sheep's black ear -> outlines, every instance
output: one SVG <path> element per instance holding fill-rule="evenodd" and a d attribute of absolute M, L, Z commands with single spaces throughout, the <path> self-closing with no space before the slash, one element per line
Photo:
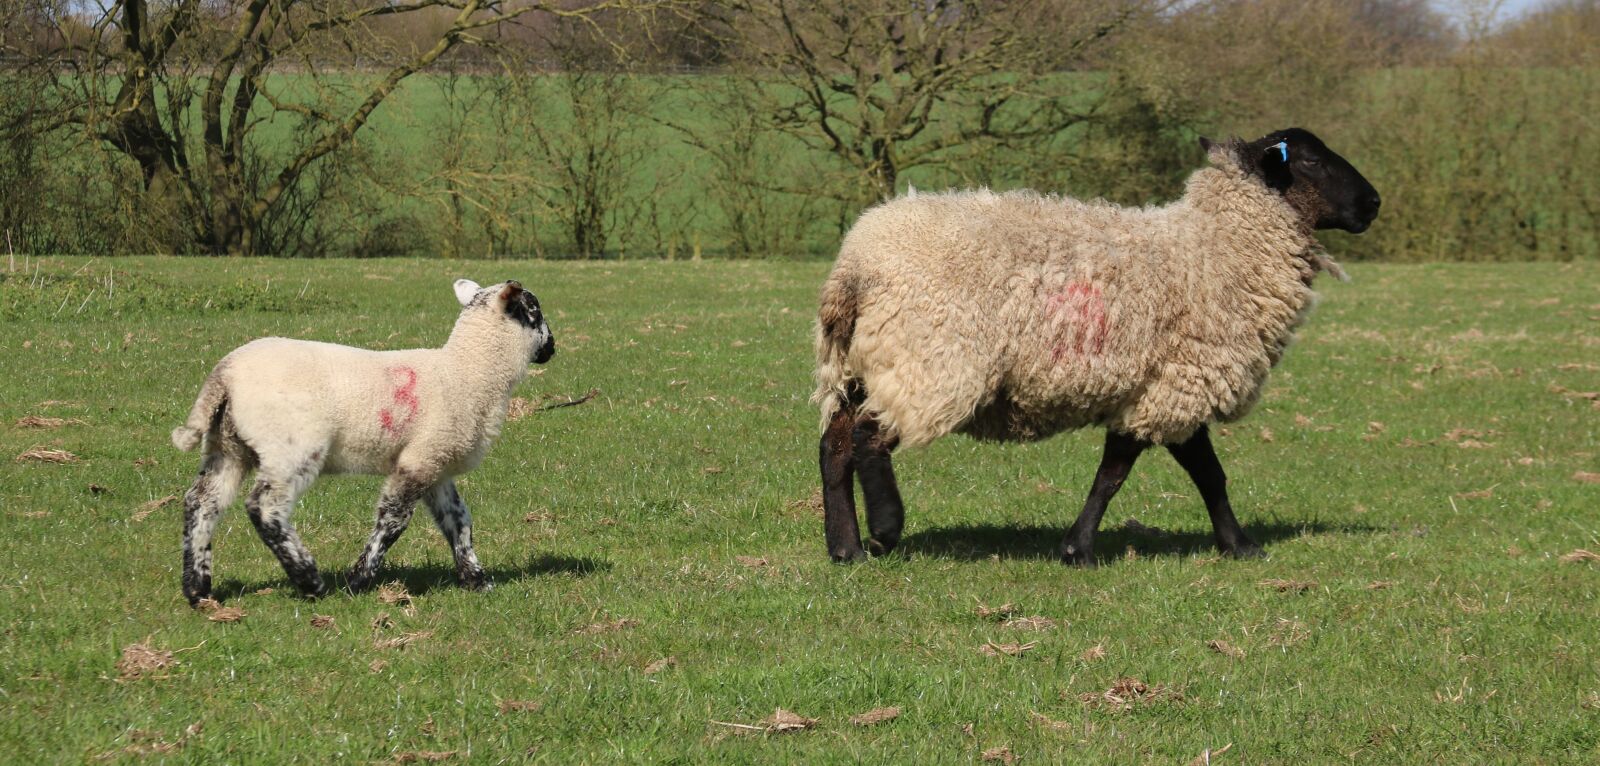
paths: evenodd
<path fill-rule="evenodd" d="M 520 293 L 524 291 L 519 282 L 512 280 L 506 283 L 500 293 L 500 298 L 504 301 L 509 302 L 514 299 Z"/>
<path fill-rule="evenodd" d="M 1209 138 L 1201 135 L 1198 140 L 1199 144 L 1203 151 L 1209 154 L 1213 148 L 1217 146 L 1216 142 Z"/>
<path fill-rule="evenodd" d="M 1289 146 L 1284 140 L 1266 147 L 1258 158 L 1258 168 L 1265 184 L 1270 188 L 1280 192 L 1286 191 L 1293 183 L 1293 176 L 1289 166 Z"/>

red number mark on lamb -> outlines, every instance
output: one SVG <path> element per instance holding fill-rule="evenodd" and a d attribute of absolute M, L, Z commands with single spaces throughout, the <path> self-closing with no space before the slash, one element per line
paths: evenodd
<path fill-rule="evenodd" d="M 1052 362 L 1058 364 L 1070 356 L 1098 356 L 1102 351 L 1107 332 L 1107 321 L 1104 301 L 1100 289 L 1091 284 L 1083 282 L 1069 282 L 1063 291 L 1048 298 L 1046 312 L 1055 342 L 1052 351 Z"/>
<path fill-rule="evenodd" d="M 418 413 L 420 403 L 415 392 L 417 377 L 415 370 L 407 366 L 397 366 L 386 369 L 394 386 L 392 394 L 393 407 L 384 407 L 379 414 L 379 419 L 384 432 L 391 436 L 397 436 L 401 434 Z"/>

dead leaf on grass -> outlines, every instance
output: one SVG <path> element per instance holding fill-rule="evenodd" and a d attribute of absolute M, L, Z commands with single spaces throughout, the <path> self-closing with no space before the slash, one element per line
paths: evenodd
<path fill-rule="evenodd" d="M 1003 627 L 1025 630 L 1043 630 L 1057 627 L 1057 622 L 1049 617 L 1035 616 L 1008 619 L 1003 623 Z"/>
<path fill-rule="evenodd" d="M 1072 722 L 1055 720 L 1035 711 L 1030 711 L 1029 719 L 1031 724 L 1038 728 L 1054 731 L 1074 731 L 1077 727 Z"/>
<path fill-rule="evenodd" d="M 820 488 L 816 488 L 807 498 L 787 502 L 786 508 L 798 511 L 807 511 L 816 514 L 821 514 L 824 509 L 822 492 Z"/>
<path fill-rule="evenodd" d="M 369 671 L 374 674 L 380 673 L 387 667 L 388 663 L 386 660 L 378 659 L 374 659 L 368 666 Z"/>
<path fill-rule="evenodd" d="M 404 584 L 398 581 L 392 581 L 380 586 L 377 597 L 380 602 L 389 605 L 399 606 L 402 612 L 408 616 L 415 616 L 416 610 L 413 597 Z"/>
<path fill-rule="evenodd" d="M 146 519 L 155 511 L 165 507 L 175 502 L 179 499 L 177 495 L 168 495 L 161 498 L 149 501 L 138 506 L 138 510 L 130 517 L 129 521 L 135 523 L 142 522 Z"/>
<path fill-rule="evenodd" d="M 400 649 L 418 641 L 424 640 L 433 636 L 434 632 L 430 630 L 405 632 L 397 636 L 374 641 L 374 648 L 381 650 Z"/>
<path fill-rule="evenodd" d="M 1078 659 L 1084 662 L 1095 662 L 1107 657 L 1107 651 L 1102 644 L 1097 643 L 1079 654 Z"/>
<path fill-rule="evenodd" d="M 1017 610 L 1016 604 L 1010 602 L 1006 602 L 998 607 L 990 607 L 981 603 L 976 607 L 976 613 L 980 618 L 990 620 L 999 621 L 1010 618 Z"/>
<path fill-rule="evenodd" d="M 58 464 L 66 464 L 79 462 L 80 458 L 73 453 L 63 450 L 35 446 L 18 455 L 13 462 L 42 462 Z"/>
<path fill-rule="evenodd" d="M 1273 432 L 1270 428 L 1264 427 L 1260 429 L 1259 437 L 1262 442 L 1270 443 L 1275 441 L 1275 436 Z"/>
<path fill-rule="evenodd" d="M 543 707 L 543 702 L 532 700 L 500 700 L 497 704 L 499 713 L 503 715 L 515 712 L 534 712 L 539 710 Z"/>
<path fill-rule="evenodd" d="M 1182 693 L 1163 684 L 1150 685 L 1138 679 L 1130 677 L 1121 677 L 1103 692 L 1090 692 L 1079 695 L 1079 700 L 1092 709 L 1119 711 L 1131 709 L 1135 705 L 1150 704 L 1164 702 L 1181 702 L 1185 699 Z"/>
<path fill-rule="evenodd" d="M 1234 659 L 1244 658 L 1245 654 L 1243 650 L 1222 639 L 1215 639 L 1207 642 L 1207 646 L 1214 651 L 1218 653 Z"/>
<path fill-rule="evenodd" d="M 675 656 L 669 656 L 653 661 L 644 667 L 643 672 L 648 675 L 652 675 L 663 671 L 677 665 L 678 661 Z"/>
<path fill-rule="evenodd" d="M 900 716 L 902 711 L 898 706 L 876 708 L 853 716 L 848 719 L 851 724 L 862 727 L 867 727 L 894 720 Z"/>
<path fill-rule="evenodd" d="M 523 521 L 527 523 L 547 523 L 553 521 L 553 514 L 547 511 L 532 511 L 528 513 L 523 517 Z"/>
<path fill-rule="evenodd" d="M 1038 642 L 1016 643 L 997 643 L 990 640 L 978 648 L 979 652 L 991 657 L 1006 656 L 1017 657 L 1037 647 Z"/>
<path fill-rule="evenodd" d="M 997 746 L 983 751 L 981 755 L 981 760 L 986 762 L 997 761 L 1009 766 L 1017 761 L 1017 757 L 1008 746 Z"/>
<path fill-rule="evenodd" d="M 1317 582 L 1275 578 L 1260 580 L 1257 585 L 1275 589 L 1280 592 L 1304 592 L 1317 586 Z"/>
<path fill-rule="evenodd" d="M 1563 563 L 1600 562 L 1600 554 L 1584 549 L 1576 549 L 1559 557 L 1559 561 Z"/>
<path fill-rule="evenodd" d="M 376 632 L 392 628 L 394 624 L 387 612 L 382 612 L 374 616 L 369 626 L 373 632 Z"/>
<path fill-rule="evenodd" d="M 1376 580 L 1368 583 L 1365 588 L 1369 590 L 1381 590 L 1391 588 L 1395 584 L 1394 581 L 1380 580 Z"/>
<path fill-rule="evenodd" d="M 314 615 L 310 621 L 311 627 L 317 629 L 328 629 L 335 627 L 335 618 L 327 615 Z"/>
<path fill-rule="evenodd" d="M 1582 471 L 1578 471 L 1573 474 L 1571 478 L 1582 483 L 1600 483 L 1600 473 Z"/>
<path fill-rule="evenodd" d="M 574 632 L 578 634 L 591 635 L 604 633 L 633 628 L 642 624 L 639 620 L 628 618 L 620 618 L 606 622 L 597 622 L 578 628 Z"/>
<path fill-rule="evenodd" d="M 164 671 L 179 664 L 172 651 L 157 649 L 141 642 L 125 646 L 119 659 L 116 664 L 120 680 L 126 681 L 141 679 L 161 679 L 166 677 Z"/>
<path fill-rule="evenodd" d="M 761 557 L 755 557 L 739 555 L 735 557 L 735 562 L 740 565 L 749 568 L 759 568 L 767 566 L 769 563 L 768 559 Z"/>

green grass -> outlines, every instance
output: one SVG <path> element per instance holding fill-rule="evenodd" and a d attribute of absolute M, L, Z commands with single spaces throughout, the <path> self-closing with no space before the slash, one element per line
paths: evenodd
<path fill-rule="evenodd" d="M 1048 554 L 1076 512 L 1097 460 L 1098 432 L 1000 448 L 954 437 L 898 457 L 909 513 L 904 555 L 846 568 L 827 563 L 813 494 L 816 422 L 808 403 L 810 313 L 826 263 L 502 263 L 49 259 L 36 274 L 3 273 L 0 342 L 0 752 L 15 763 L 121 760 L 263 763 L 381 762 L 455 750 L 454 762 L 975 762 L 986 749 L 1006 746 L 1025 762 L 1188 762 L 1207 748 L 1234 746 L 1215 763 L 1593 762 L 1600 757 L 1600 564 L 1559 562 L 1572 549 L 1600 550 L 1600 488 L 1573 475 L 1600 471 L 1600 408 L 1570 393 L 1600 388 L 1600 265 L 1356 266 L 1353 284 L 1332 284 L 1256 413 L 1217 438 L 1242 521 L 1272 554 L 1268 561 L 1218 561 L 1208 547 L 1209 525 L 1193 489 L 1164 454 L 1146 457 L 1108 514 L 1098 571 L 1067 570 Z M 537 292 L 558 335 L 558 355 L 518 392 L 530 397 L 602 393 L 593 401 L 512 422 L 484 465 L 463 482 L 481 557 L 499 586 L 485 595 L 454 588 L 447 551 L 425 517 L 395 546 L 385 572 L 415 593 L 414 615 L 369 595 L 300 600 L 237 508 L 221 524 L 217 554 L 218 593 L 245 618 L 215 623 L 184 605 L 178 581 L 181 508 L 173 504 L 138 519 L 141 503 L 183 492 L 197 461 L 167 443 L 211 363 L 250 337 L 281 334 L 393 349 L 441 342 L 456 311 L 448 280 L 520 278 Z M 368 531 L 379 480 L 330 476 L 311 489 L 295 519 L 326 571 L 347 567 Z M 1079 701 L 1126 675 L 1182 694 L 1117 712 Z M 136 641 L 180 653 L 164 679 L 118 680 L 119 652 Z M 752 736 L 712 722 L 754 724 L 781 707 L 821 720 L 812 731 Z M 1057 626 L 1028 632 L 977 616 L 977 606 L 1010 603 Z M 12 460 L 34 445 L 69 450 L 82 461 L 63 465 Z M 848 716 L 889 704 L 904 709 L 897 721 L 859 729 Z M 987 643 L 1038 642 L 1020 658 L 984 656 Z M 82 421 L 43 431 L 15 425 L 30 414 Z M 376 640 L 430 630 L 404 649 L 377 649 Z M 1270 578 L 1315 583 L 1300 593 L 1260 585 Z M 541 702 L 536 711 L 500 713 L 500 700 Z M 623 619 L 637 626 L 585 634 L 583 626 Z M 1220 638 L 1244 653 L 1233 659 L 1206 646 Z M 649 675 L 644 667 L 669 656 L 677 666 Z M 1131 518 L 1170 535 L 1123 527 Z"/>

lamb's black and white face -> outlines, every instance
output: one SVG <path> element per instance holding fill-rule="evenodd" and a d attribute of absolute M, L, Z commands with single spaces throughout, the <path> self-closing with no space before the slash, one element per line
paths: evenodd
<path fill-rule="evenodd" d="M 552 333 L 541 311 L 537 298 L 514 280 L 484 288 L 471 280 L 459 279 L 454 284 L 454 290 L 459 302 L 466 308 L 481 307 L 495 312 L 509 322 L 513 322 L 527 334 L 530 348 L 530 362 L 540 364 L 547 362 L 555 353 L 555 344 Z"/>
<path fill-rule="evenodd" d="M 1376 189 L 1344 158 L 1331 150 L 1317 137 L 1304 129 L 1288 128 L 1250 142 L 1237 142 L 1234 146 L 1241 165 L 1272 189 L 1279 192 L 1316 229 L 1340 229 L 1354 233 L 1364 232 L 1378 216 L 1381 199 Z M 1208 152 L 1216 145 L 1209 140 L 1201 138 L 1202 145 Z"/>

